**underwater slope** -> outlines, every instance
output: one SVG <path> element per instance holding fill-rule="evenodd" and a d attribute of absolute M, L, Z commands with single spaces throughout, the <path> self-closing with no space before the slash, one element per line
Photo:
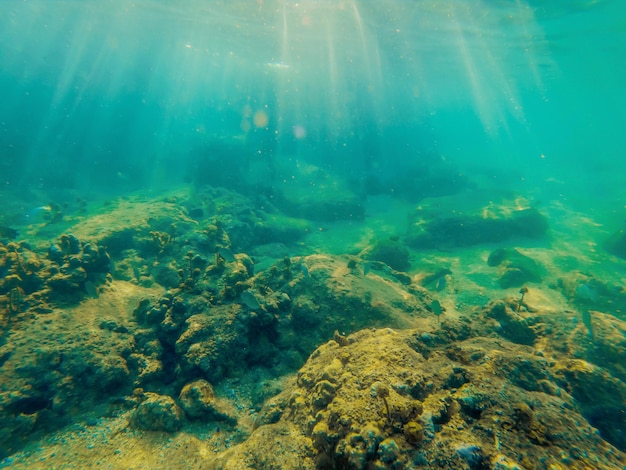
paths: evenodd
<path fill-rule="evenodd" d="M 263 210 L 242 195 L 209 187 L 200 193 L 177 192 L 159 199 L 125 198 L 67 225 L 43 225 L 31 242 L 5 242 L 1 246 L 3 326 L 0 436 L 6 464 L 23 469 L 43 459 L 51 466 L 69 466 L 74 461 L 105 462 L 112 468 L 196 468 L 200 467 L 247 468 L 276 464 L 286 468 L 366 468 L 371 465 L 391 468 L 432 463 L 441 468 L 537 468 L 536 462 L 579 468 L 614 468 L 624 464 L 623 409 L 626 393 L 624 361 L 626 325 L 621 317 L 621 293 L 601 277 L 574 270 L 567 274 L 548 262 L 554 249 L 541 238 L 532 247 L 506 235 L 503 244 L 453 247 L 455 235 L 472 240 L 491 219 L 480 219 L 465 232 L 450 230 L 445 251 L 415 251 L 400 237 L 374 237 L 363 249 L 360 240 L 342 254 L 324 253 L 315 221 L 292 218 L 268 203 Z M 504 209 L 495 226 L 520 223 Z M 42 238 L 56 227 L 62 232 L 51 239 Z"/>

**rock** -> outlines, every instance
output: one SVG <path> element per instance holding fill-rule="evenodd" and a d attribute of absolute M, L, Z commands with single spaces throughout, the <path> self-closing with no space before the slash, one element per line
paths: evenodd
<path fill-rule="evenodd" d="M 188 213 L 191 218 L 197 220 L 202 219 L 204 216 L 204 210 L 200 207 L 195 207 L 188 210 Z"/>
<path fill-rule="evenodd" d="M 300 161 L 296 164 L 286 161 L 277 162 L 278 172 L 283 173 L 281 184 L 276 185 L 274 191 L 280 195 L 274 199 L 273 203 L 286 214 L 295 217 L 300 217 L 314 221 L 329 222 L 351 220 L 362 220 L 365 215 L 365 210 L 360 197 L 350 188 L 349 184 L 335 173 L 335 175 L 318 166 Z M 310 189 L 314 187 L 314 192 Z"/>
<path fill-rule="evenodd" d="M 176 288 L 181 284 L 182 280 L 178 273 L 176 267 L 170 264 L 159 264 L 154 268 L 152 273 L 156 282 L 161 285 L 167 289 Z"/>
<path fill-rule="evenodd" d="M 365 249 L 360 255 L 362 258 L 370 260 L 379 261 L 384 263 L 395 270 L 400 271 L 406 271 L 410 268 L 409 251 L 400 241 L 389 239 L 387 240 L 378 240 L 370 247 Z"/>
<path fill-rule="evenodd" d="M 125 359 L 116 355 L 110 355 L 103 358 L 98 367 L 93 373 L 94 377 L 93 386 L 98 389 L 100 393 L 111 393 L 129 384 L 130 373 Z"/>
<path fill-rule="evenodd" d="M 511 214 L 502 213 L 494 217 L 486 218 L 478 211 L 474 216 L 466 214 L 446 217 L 438 217 L 434 215 L 429 219 L 424 220 L 421 213 L 417 214 L 418 219 L 412 224 L 406 238 L 406 243 L 410 246 L 417 249 L 426 248 L 440 248 L 465 247 L 485 243 L 496 243 L 515 238 L 541 238 L 546 234 L 548 227 L 547 219 L 534 208 L 513 211 Z"/>
<path fill-rule="evenodd" d="M 193 315 L 184 322 L 181 333 L 175 343 L 175 349 L 178 361 L 184 373 L 195 377 L 200 374 L 211 381 L 217 381 L 227 375 L 235 373 L 246 365 L 246 352 L 249 348 L 247 337 L 244 333 L 244 326 L 236 318 L 243 308 L 239 305 L 234 304 L 211 308 L 211 317 L 204 314 Z"/>
<path fill-rule="evenodd" d="M 566 298 L 581 311 L 590 310 L 605 312 L 609 313 L 623 320 L 626 319 L 626 290 L 621 282 L 609 282 L 608 280 L 594 277 L 576 270 L 565 273 L 562 277 L 558 279 L 558 287 Z"/>
<path fill-rule="evenodd" d="M 500 333 L 509 340 L 519 344 L 532 345 L 536 339 L 537 335 L 532 327 L 532 318 L 525 318 L 519 313 L 515 311 L 503 301 L 496 301 L 487 306 L 487 315 L 498 321 L 500 325 Z"/>
<path fill-rule="evenodd" d="M 277 240 L 288 243 L 293 243 L 303 238 L 316 229 L 311 221 L 294 216 L 290 217 L 277 213 L 268 213 L 250 227 L 248 227 L 248 231 L 252 233 L 254 237 L 254 241 L 260 244 L 267 244 L 276 245 L 273 250 L 267 250 L 268 254 L 276 258 L 281 258 L 289 255 L 289 250 L 283 249 L 277 249 L 283 243 L 271 243 Z M 234 236 L 238 236 L 235 232 Z"/>
<path fill-rule="evenodd" d="M 492 466 L 493 470 L 523 470 L 525 469 L 506 456 L 501 454 L 497 454 L 492 460 Z"/>
<path fill-rule="evenodd" d="M 553 367 L 553 371 L 559 385 L 573 395 L 582 408 L 582 413 L 606 440 L 622 451 L 626 451 L 626 426 L 623 415 L 624 403 L 626 403 L 626 384 L 610 375 L 603 369 L 587 362 L 582 360 L 571 359 L 571 360 L 560 361 Z"/>
<path fill-rule="evenodd" d="M 492 252 L 488 258 L 488 265 L 494 267 L 499 266 L 499 283 L 503 288 L 507 288 L 521 286 L 529 282 L 540 282 L 543 274 L 543 268 L 535 261 L 531 258 L 522 254 L 516 249 L 499 248 Z"/>
<path fill-rule="evenodd" d="M 174 432 L 180 429 L 183 423 L 184 415 L 182 410 L 170 396 L 147 392 L 144 399 L 133 413 L 130 420 L 130 425 L 134 428 L 149 431 L 155 431 Z"/>
<path fill-rule="evenodd" d="M 473 337 L 446 343 L 442 336 L 428 347 L 418 344 L 419 330 L 398 332 L 385 329 L 355 332 L 348 345 L 340 346 L 333 340 L 317 349 L 298 373 L 297 379 L 267 404 L 270 408 L 248 440 L 217 456 L 213 468 L 234 469 L 269 468 L 334 468 L 357 469 L 410 468 L 435 462 L 443 468 L 526 468 L 528 461 L 557 465 L 567 454 L 573 465 L 592 465 L 596 468 L 620 468 L 622 455 L 600 437 L 579 413 L 576 403 L 569 394 L 549 395 L 534 390 L 544 390 L 532 382 L 553 382 L 549 361 L 534 357 L 532 349 L 497 338 Z M 563 383 L 579 382 L 573 391 L 583 399 L 604 399 L 591 391 L 592 385 L 607 382 L 608 377 L 598 372 L 594 378 L 591 368 L 566 363 L 557 369 Z M 445 369 L 466 371 L 454 389 L 448 389 L 450 377 Z M 605 392 L 615 394 L 613 404 L 624 403 L 624 396 L 612 387 Z M 613 439 L 619 435 L 618 413 L 614 408 Z M 277 449 L 281 450 L 282 466 L 276 466 Z M 506 449 L 516 460 L 509 459 L 499 449 Z M 506 370 L 501 370 L 505 364 L 518 364 Z M 449 355 L 450 347 L 461 352 Z M 572 442 L 576 442 L 577 452 L 572 452 Z"/>
<path fill-rule="evenodd" d="M 610 253 L 616 256 L 621 258 L 626 259 L 626 230 L 622 229 L 611 235 L 604 243 L 604 248 Z"/>
<path fill-rule="evenodd" d="M 404 435 L 408 443 L 417 444 L 424 439 L 424 431 L 422 425 L 414 421 L 411 421 L 404 425 L 403 430 Z"/>
<path fill-rule="evenodd" d="M 398 445 L 395 440 L 391 438 L 387 438 L 381 442 L 378 448 L 378 455 L 380 459 L 383 463 L 390 464 L 398 460 L 400 453 L 400 449 Z"/>
<path fill-rule="evenodd" d="M 181 391 L 179 398 L 180 405 L 189 417 L 193 419 L 199 419 L 224 421 L 234 425 L 237 421 L 234 407 L 227 401 L 217 397 L 211 385 L 206 380 L 200 379 L 185 385 Z"/>
<path fill-rule="evenodd" d="M 166 377 L 162 362 L 157 355 L 149 356 L 137 353 L 134 353 L 129 356 L 128 360 L 129 367 L 136 372 L 137 376 L 134 384 L 135 386 L 145 388 L 150 385 L 157 383 Z"/>

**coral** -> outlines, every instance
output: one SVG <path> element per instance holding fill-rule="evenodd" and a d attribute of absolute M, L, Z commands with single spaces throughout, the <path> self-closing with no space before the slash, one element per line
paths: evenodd
<path fill-rule="evenodd" d="M 3 305 L 1 313 L 3 325 L 8 325 L 12 317 L 28 310 L 49 311 L 48 303 L 75 303 L 96 290 L 97 286 L 106 281 L 111 265 L 110 257 L 104 249 L 93 243 L 82 243 L 72 234 L 62 234 L 56 243 L 51 244 L 47 254 L 47 259 L 41 257 L 25 242 L 17 243 L 11 242 L 6 245 L 0 243 L 0 300 Z"/>
<path fill-rule="evenodd" d="M 206 238 L 203 243 L 210 252 L 217 252 L 217 247 L 230 247 L 231 243 L 230 238 L 226 230 L 223 222 L 217 218 L 214 218 L 212 223 L 206 225 L 202 231 L 202 232 Z"/>
<path fill-rule="evenodd" d="M 529 292 L 529 289 L 527 287 L 523 286 L 520 290 L 519 292 L 521 295 L 518 304 L 517 308 L 517 312 L 519 312 L 523 304 L 524 299 L 525 295 Z"/>
<path fill-rule="evenodd" d="M 39 258 L 36 253 L 32 251 L 27 243 L 23 242 L 19 243 L 11 242 L 6 245 L 0 244 L 0 294 L 6 294 L 16 288 L 21 289 L 23 295 L 29 295 L 42 288 L 44 281 L 43 276 L 44 264 Z"/>
<path fill-rule="evenodd" d="M 105 249 L 95 243 L 82 243 L 73 234 L 62 234 L 56 244 L 52 244 L 48 251 L 48 258 L 57 265 L 46 281 L 46 297 L 51 301 L 65 303 L 78 301 L 88 293 L 89 286 L 96 286 L 106 281 L 111 269 L 111 258 Z"/>
<path fill-rule="evenodd" d="M 208 261 L 192 251 L 188 251 L 182 264 L 182 266 L 177 272 L 179 279 L 179 288 L 187 291 L 194 292 L 205 271 Z"/>
<path fill-rule="evenodd" d="M 149 233 L 158 255 L 165 253 L 173 244 L 175 240 L 175 228 L 171 232 L 155 231 L 150 231 Z"/>

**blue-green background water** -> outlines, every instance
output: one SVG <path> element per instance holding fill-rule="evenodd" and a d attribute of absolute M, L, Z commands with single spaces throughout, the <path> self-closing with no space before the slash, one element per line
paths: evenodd
<path fill-rule="evenodd" d="M 574 197 L 594 203 L 593 199 L 624 205 L 624 130 L 626 126 L 626 5 L 618 0 L 553 2 L 517 1 L 287 0 L 207 1 L 3 1 L 0 10 L 0 176 L 4 189 L 97 189 L 112 193 L 170 186 L 189 179 L 194 170 L 193 157 L 216 141 L 243 142 L 244 158 L 270 165 L 277 160 L 299 159 L 323 166 L 341 177 L 364 178 L 371 174 L 388 182 L 409 170 L 443 162 L 459 173 L 484 176 L 495 183 Z"/>
<path fill-rule="evenodd" d="M 144 312 L 134 305 L 185 305 L 185 313 L 215 318 L 191 344 L 216 342 L 197 363 L 228 362 L 201 370 L 235 400 L 254 389 L 245 384 L 292 374 L 336 328 L 349 334 L 370 326 L 404 327 L 418 317 L 456 344 L 456 316 L 476 325 L 476 337 L 509 339 L 518 322 L 522 333 L 511 340 L 536 355 L 542 370 L 574 357 L 598 369 L 593 382 L 571 363 L 572 379 L 554 380 L 554 401 L 567 384 L 586 419 L 607 442 L 624 451 L 623 333 L 626 194 L 624 152 L 626 121 L 626 5 L 623 0 L 567 1 L 506 0 L 160 0 L 0 0 L 0 246 L 4 251 L 0 316 L 5 420 L 0 428 L 0 457 L 11 456 L 32 436 L 63 425 L 67 409 L 88 409 L 103 376 L 116 375 L 104 357 L 119 357 L 119 380 L 104 395 L 130 394 L 131 382 L 174 397 L 195 374 L 195 358 L 178 351 L 178 340 L 197 327 L 179 324 L 161 340 L 158 325 L 149 333 L 160 349 L 158 365 L 124 357 L 143 354 Z M 269 397 L 269 389 L 240 405 L 247 413 Z M 506 303 L 515 322 L 503 322 L 492 302 Z M 136 335 L 128 348 L 109 333 Z M 590 435 L 582 444 L 597 453 L 597 435 Z M 74 368 L 86 371 L 85 384 L 73 379 Z M 242 379 L 233 389 L 225 379 Z M 277 313 L 260 318 L 254 310 Z M 74 343 L 74 328 L 83 338 Z"/>

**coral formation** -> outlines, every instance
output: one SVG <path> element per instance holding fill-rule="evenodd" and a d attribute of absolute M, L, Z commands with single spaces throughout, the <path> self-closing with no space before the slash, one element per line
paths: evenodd
<path fill-rule="evenodd" d="M 74 304 L 89 295 L 96 294 L 98 287 L 108 282 L 111 265 L 111 259 L 106 250 L 94 243 L 80 241 L 72 234 L 62 234 L 56 243 L 50 244 L 46 258 L 41 257 L 25 242 L 10 242 L 6 245 L 0 243 L 0 296 L 2 322 L 5 326 L 20 313 L 28 310 L 46 312 L 50 310 L 49 304 Z"/>
<path fill-rule="evenodd" d="M 381 238 L 366 249 L 356 243 L 342 255 L 312 254 L 296 242 L 315 227 L 307 220 L 289 218 L 263 198 L 263 209 L 222 189 L 205 189 L 190 197 L 172 196 L 156 201 L 118 201 L 103 214 L 80 222 L 56 236 L 52 243 L 0 242 L 0 361 L 5 379 L 0 383 L 0 457 L 16 451 L 28 440 L 60 428 L 93 409 L 105 428 L 114 419 L 121 439 L 144 443 L 156 438 L 180 443 L 188 460 L 206 468 L 495 468 L 615 468 L 623 464 L 626 434 L 622 410 L 626 395 L 624 292 L 617 277 L 607 278 L 568 268 L 559 273 L 533 248 L 479 248 L 470 266 L 452 256 L 411 252 L 403 237 Z M 439 237 L 446 247 L 525 236 L 542 238 L 548 225 L 534 208 L 484 216 L 460 216 L 421 226 L 420 244 Z M 170 456 L 173 446 L 157 454 Z M 407 240 L 419 232 L 412 226 Z"/>
<path fill-rule="evenodd" d="M 245 442 L 219 456 L 211 468 L 254 468 L 251 463 L 273 466 L 280 462 L 289 468 L 409 468 L 422 465 L 435 465 L 439 468 L 526 468 L 529 461 L 542 462 L 545 467 L 571 466 L 599 468 L 610 468 L 621 461 L 610 446 L 597 435 L 576 410 L 573 399 L 555 383 L 548 362 L 541 363 L 539 371 L 552 384 L 551 393 L 536 392 L 508 382 L 506 376 L 497 374 L 496 358 L 475 352 L 499 349 L 519 354 L 512 343 L 477 337 L 458 343 L 455 347 L 465 351 L 469 359 L 461 363 L 445 355 L 445 350 L 453 344 L 446 341 L 427 347 L 422 341 L 423 333 L 416 330 L 398 332 L 384 329 L 358 332 L 351 336 L 350 344 L 342 347 L 332 341 L 318 348 L 299 372 L 297 381 L 267 403 L 261 413 L 261 424 Z M 451 360 L 455 369 L 465 370 L 466 380 L 451 384 L 445 369 Z M 289 443 L 302 442 L 293 455 L 281 452 Z M 572 452 L 572 443 L 585 443 L 586 452 Z M 276 408 L 282 411 L 276 418 Z"/>

